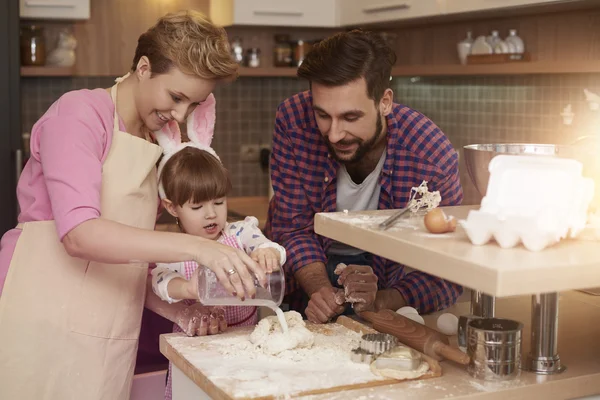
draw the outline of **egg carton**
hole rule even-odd
[[[587,212],[594,193],[594,180],[582,177],[583,165],[576,160],[554,157],[515,155],[498,155],[492,159],[489,165],[490,177],[486,194],[482,200],[480,209],[470,211],[466,220],[459,221],[471,242],[476,245],[483,245],[494,239],[501,248],[510,248],[522,243],[528,250],[539,251],[563,239],[576,237],[586,226]]]

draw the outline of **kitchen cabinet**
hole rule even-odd
[[[274,26],[305,27],[334,27],[339,26],[338,9],[339,0],[304,0],[300,2],[292,0],[211,0],[210,5],[210,14],[212,21],[222,26],[243,25]]]
[[[188,9],[194,9],[205,14],[208,12],[208,0],[155,0],[151,1],[139,0],[93,0],[91,4],[91,18],[86,21],[78,21],[74,23],[73,30],[78,42],[76,53],[75,75],[84,76],[123,76],[130,68],[137,44],[138,37],[154,24],[161,17],[167,13]]]
[[[536,6],[551,3],[557,3],[564,2],[564,0],[447,0],[445,6],[445,13],[449,14],[458,13],[463,13],[492,10],[501,9],[517,8],[531,6]]]
[[[342,26],[353,26],[403,20],[441,15],[444,7],[445,0],[379,0],[375,1],[355,0],[345,0],[340,3],[340,22]]]
[[[90,0],[20,0],[20,17],[30,19],[48,19],[71,20],[86,20],[90,18]]]
[[[377,0],[373,1],[361,0],[305,0],[301,2],[289,0],[210,0],[210,16],[214,22],[224,26],[246,25],[253,26],[323,27],[328,28],[368,25],[421,18],[499,9],[513,9],[555,3],[563,3],[575,0]]]

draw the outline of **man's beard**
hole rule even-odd
[[[335,149],[330,142],[327,136],[323,137],[328,148],[330,154],[337,162],[344,164],[349,164],[354,163],[360,160],[371,150],[375,147],[383,133],[383,117],[378,113],[374,135],[366,141],[362,141],[361,139],[353,139],[349,141],[342,141],[337,143],[348,145],[358,143],[359,145],[354,154],[349,158],[342,158],[337,154]]]

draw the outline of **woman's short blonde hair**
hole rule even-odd
[[[159,19],[155,25],[139,37],[132,68],[134,72],[142,55],[149,59],[152,73],[156,74],[167,73],[174,65],[184,73],[211,80],[228,80],[237,77],[238,65],[232,57],[226,31],[221,27],[216,26],[200,12],[189,10],[168,14]]]

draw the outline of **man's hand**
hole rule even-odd
[[[399,291],[393,288],[384,289],[377,292],[377,296],[374,305],[374,310],[377,311],[384,309],[390,309],[394,311],[398,310],[400,308],[408,305],[406,301]]]
[[[373,310],[375,307],[375,301],[377,297],[378,287],[377,285],[378,279],[370,266],[358,265],[348,265],[339,273],[338,283],[344,286],[345,301],[353,303],[353,307],[356,313],[368,310]]]
[[[333,317],[340,314],[344,311],[344,294],[343,290],[334,288],[329,280],[324,264],[317,262],[303,267],[295,272],[295,277],[300,284],[305,293],[310,297],[305,313],[308,320],[314,323],[326,323]]]
[[[332,318],[340,314],[344,311],[345,307],[343,306],[344,300],[343,290],[328,286],[324,286],[312,294],[305,312],[308,320],[314,323],[327,323]]]

